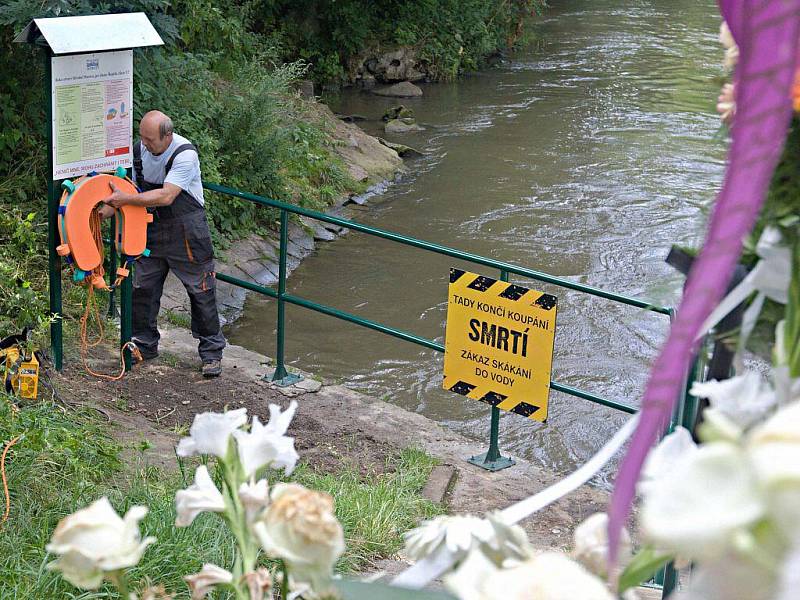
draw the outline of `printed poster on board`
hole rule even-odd
[[[132,166],[132,139],[133,55],[132,50],[52,57],[52,130],[54,169],[52,175],[54,180],[77,177],[93,171],[112,171],[121,166],[127,168]]]

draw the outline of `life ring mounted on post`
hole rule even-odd
[[[61,243],[56,250],[74,270],[73,280],[77,282],[86,282],[99,289],[113,289],[129,274],[131,264],[140,256],[150,254],[146,248],[147,234],[147,224],[154,219],[145,207],[126,205],[116,210],[117,225],[113,240],[120,257],[120,266],[116,269],[116,281],[109,286],[105,281],[103,265],[104,255],[99,216],[95,209],[111,192],[112,183],[122,192],[137,193],[137,187],[126,176],[125,169],[121,168],[114,174],[90,174],[73,181],[65,180],[62,185],[64,189],[58,212],[58,226]]]
[[[94,293],[95,289],[113,290],[129,275],[132,264],[138,257],[150,255],[146,247],[147,237],[147,225],[154,220],[145,207],[128,205],[115,209],[116,227],[112,233],[119,258],[119,266],[111,265],[112,269],[116,269],[116,277],[110,285],[105,281],[104,260],[104,243],[101,228],[101,219],[96,207],[112,193],[111,183],[121,191],[134,194],[139,191],[128,177],[124,168],[120,167],[114,174],[91,173],[74,181],[66,180],[62,183],[63,191],[58,211],[58,229],[61,242],[56,251],[73,269],[73,281],[87,286],[86,306],[80,322],[80,348],[84,366],[91,375],[110,380],[120,380],[125,374],[124,349],[129,348],[138,362],[143,358],[134,344],[127,342],[120,350],[121,371],[117,376],[94,372],[88,364],[88,349],[103,342],[103,324],[98,311]],[[91,316],[96,321],[99,333],[95,340],[88,341],[88,323]]]

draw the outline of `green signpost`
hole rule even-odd
[[[60,184],[63,179],[82,176],[94,171],[113,170],[120,166],[130,169],[132,165],[132,69],[125,75],[116,71],[102,72],[101,57],[110,53],[124,54],[134,48],[164,44],[144,13],[114,14],[34,19],[15,38],[14,42],[34,44],[44,50],[45,72],[45,102],[48,167],[47,171],[49,304],[51,320],[51,352],[55,368],[60,371],[63,367],[63,349],[61,259],[56,250],[60,242],[58,223]],[[62,99],[68,92],[80,99],[80,92],[86,87],[86,104],[95,106],[101,126],[99,136],[96,123],[83,123],[82,115],[78,113],[77,124],[73,115],[66,115],[66,101],[56,107],[57,95],[53,87],[54,78],[59,84]],[[131,337],[131,310],[132,282],[127,277],[121,286],[121,346],[125,345]],[[120,126],[109,126],[104,116],[111,96],[125,95],[126,91],[131,96],[126,109],[118,112],[128,120]],[[131,366],[130,351],[124,352],[126,370]],[[64,113],[64,118],[57,123],[57,109]],[[83,111],[79,104],[75,110]],[[112,259],[114,242],[112,238]]]

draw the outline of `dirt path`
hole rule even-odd
[[[113,422],[115,435],[137,451],[149,445],[145,453],[148,461],[168,469],[176,467],[173,446],[198,412],[247,407],[249,414],[268,419],[270,402],[286,407],[292,398],[298,401],[299,409],[290,429],[302,460],[319,470],[335,470],[345,462],[357,466],[365,474],[384,471],[386,458],[404,447],[418,446],[442,461],[445,469],[438,472],[440,496],[444,493],[450,513],[480,513],[504,507],[553,483],[558,477],[522,460],[511,468],[493,474],[466,463],[465,458],[485,451],[485,447],[446,429],[427,418],[338,385],[325,385],[308,376],[297,385],[281,389],[262,379],[273,372],[267,357],[233,345],[226,349],[223,376],[209,381],[200,376],[194,341],[187,329],[165,329],[159,359],[139,365],[120,382],[106,382],[86,376],[74,361],[59,379],[59,388],[69,401],[100,405]],[[590,486],[583,487],[523,524],[536,547],[568,550],[574,526],[591,513],[604,509],[608,494]]]

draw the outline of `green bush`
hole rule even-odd
[[[512,45],[520,38],[525,19],[541,10],[544,5],[544,0],[353,0],[258,0],[249,5],[251,24],[256,30],[269,33],[282,40],[283,56],[288,60],[302,59],[311,63],[313,76],[320,83],[344,80],[351,60],[368,50],[401,46],[415,47],[421,60],[426,61],[433,79],[451,79],[461,73],[479,68],[488,55]]]
[[[320,208],[341,193],[359,189],[332,154],[329,139],[291,90],[294,81],[307,71],[303,62],[283,64],[278,60],[272,39],[249,30],[249,2],[190,0],[173,3],[161,0],[121,0],[101,3],[90,0],[47,0],[36,4],[18,0],[0,8],[0,76],[4,82],[0,96],[0,316],[0,334],[23,324],[42,322],[47,309],[46,220],[46,161],[44,63],[41,50],[11,42],[15,34],[33,17],[145,10],[166,43],[165,47],[135,50],[135,120],[152,108],[171,115],[178,131],[199,147],[204,180],[220,182],[251,192]],[[207,206],[215,242],[224,247],[230,240],[270,228],[276,215],[249,202],[213,196]]]
[[[318,81],[341,81],[350,62],[370,48],[413,45],[435,78],[447,79],[479,66],[487,55],[515,40],[524,17],[541,7],[541,0],[407,0],[145,0],[9,0],[0,9],[0,197],[0,334],[20,325],[46,321],[46,160],[44,67],[43,52],[30,46],[12,43],[13,36],[33,17],[144,11],[166,42],[164,47],[135,50],[135,118],[154,108],[171,115],[178,131],[199,148],[204,179],[313,208],[322,208],[344,192],[361,191],[332,151],[331,138],[309,106],[291,91],[294,81],[308,72]],[[224,247],[230,240],[271,227],[276,215],[245,201],[209,194],[208,210],[215,242]]]

